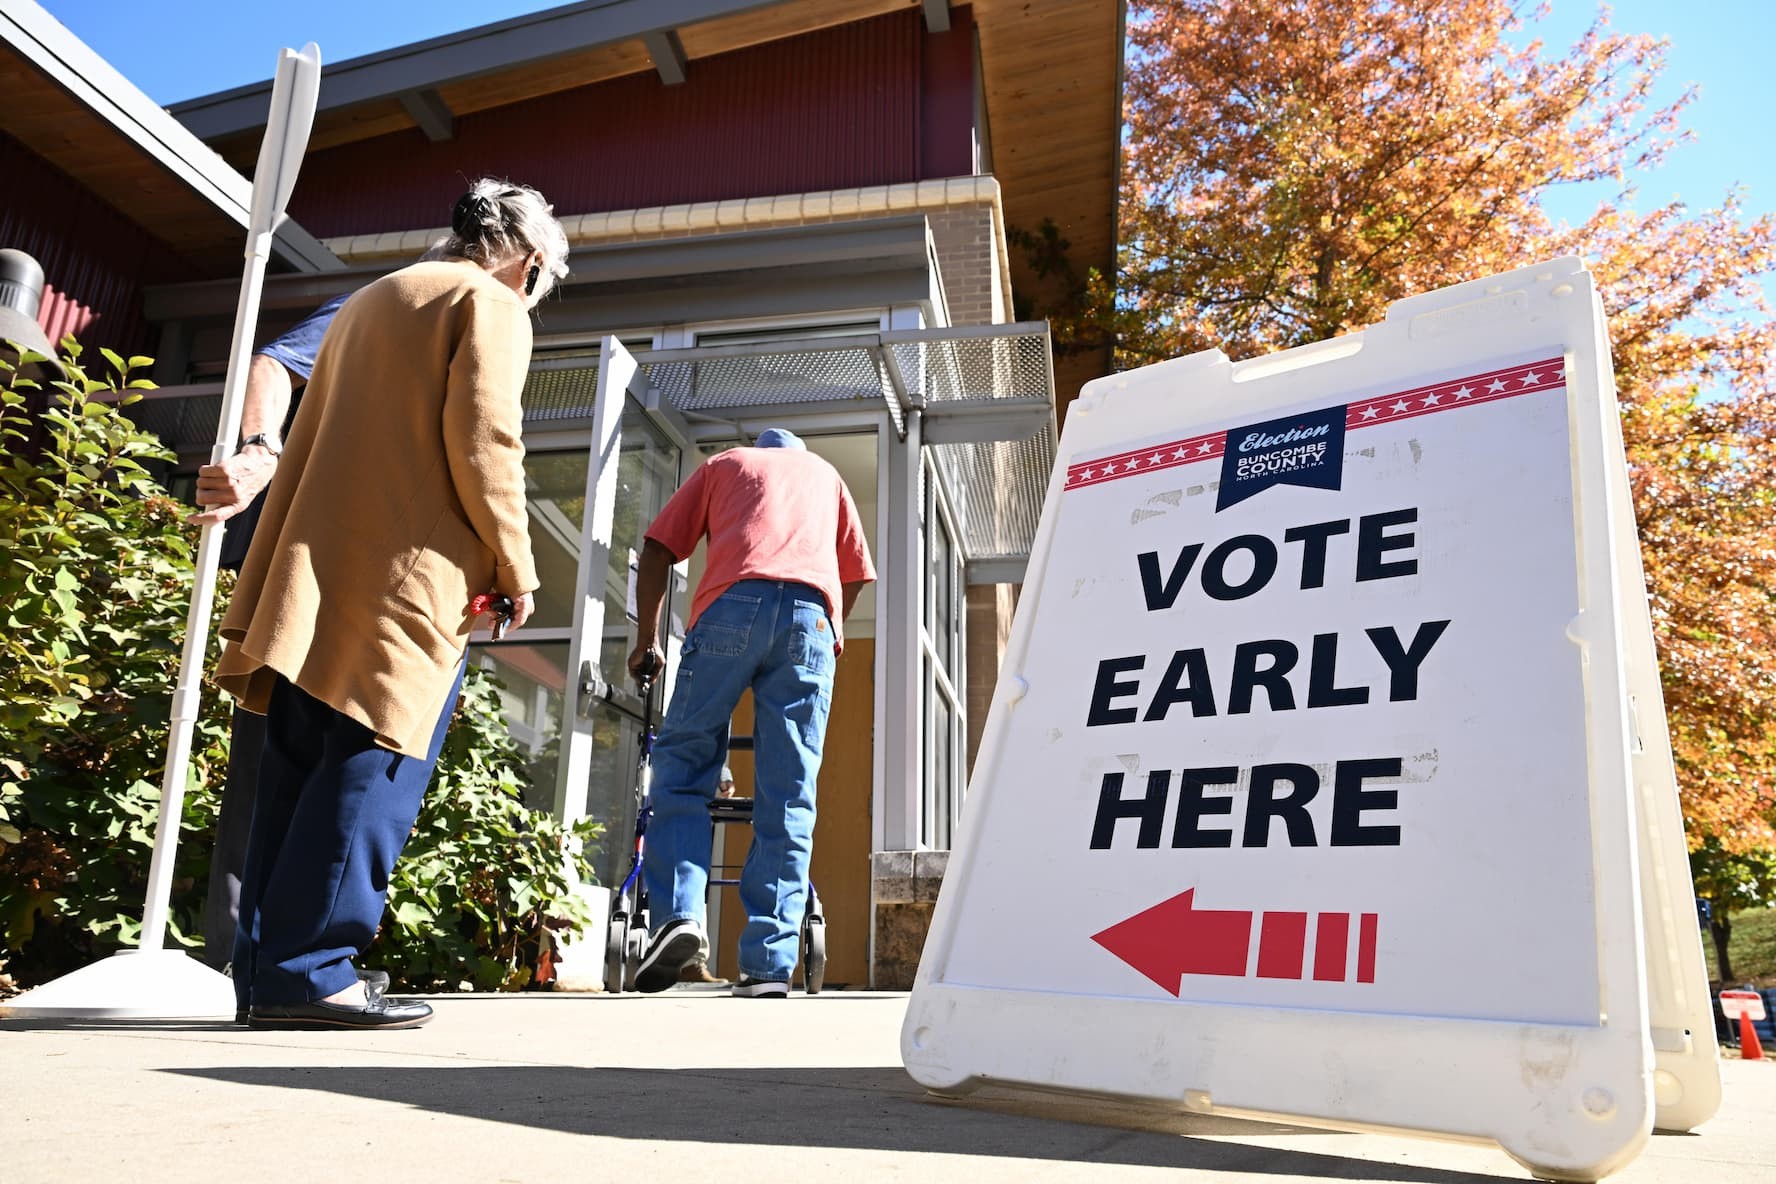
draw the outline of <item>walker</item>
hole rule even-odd
[[[641,874],[647,829],[651,816],[651,752],[654,739],[654,681],[659,667],[651,652],[637,674],[638,690],[644,706],[635,787],[636,819],[629,870],[614,896],[606,934],[604,983],[607,993],[618,994],[634,990],[634,980],[650,934],[648,893]],[[800,954],[805,992],[816,995],[823,988],[826,959],[825,923],[818,893],[810,879],[806,908],[800,934]],[[709,803],[712,825],[751,821],[753,806],[752,798],[717,799]],[[738,878],[717,878],[712,867],[709,888],[738,887]],[[732,738],[730,747],[751,747],[751,738]]]

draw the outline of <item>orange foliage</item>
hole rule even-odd
[[[1062,330],[1079,343],[1110,334],[1124,366],[1216,347],[1238,357],[1322,339],[1379,320],[1392,300],[1566,253],[1585,255],[1599,282],[1608,316],[1650,596],[1691,844],[1712,836],[1736,852],[1771,846],[1776,782],[1776,373],[1776,333],[1756,277],[1776,267],[1776,222],[1745,219],[1734,195],[1701,216],[1676,205],[1636,214],[1626,177],[1655,166],[1680,135],[1683,100],[1653,109],[1648,97],[1665,60],[1662,41],[1613,33],[1603,12],[1577,45],[1557,54],[1523,38],[1539,14],[1506,0],[1181,0],[1131,7],[1126,157],[1117,294],[1097,275],[1074,286],[1086,299]],[[1553,186],[1602,181],[1620,191],[1577,228],[1552,223],[1541,204]]]

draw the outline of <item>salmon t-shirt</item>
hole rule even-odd
[[[690,625],[730,586],[747,578],[793,581],[813,586],[824,594],[839,641],[842,584],[876,579],[856,505],[837,470],[819,456],[801,449],[742,447],[719,453],[700,466],[671,498],[645,534],[681,560],[689,556],[705,533],[709,538],[706,567],[693,600]]]

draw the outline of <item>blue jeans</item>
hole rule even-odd
[[[310,1003],[341,991],[357,980],[353,959],[370,944],[382,919],[391,871],[415,824],[459,695],[465,669],[459,664],[424,759],[379,748],[371,730],[279,677],[271,695],[240,893],[233,977],[238,1007]]]
[[[703,925],[712,833],[708,811],[726,755],[729,721],[743,693],[750,688],[754,697],[755,788],[752,843],[741,878],[739,895],[748,920],[740,940],[739,969],[743,975],[787,982],[794,969],[807,894],[808,872],[816,813],[816,785],[830,705],[835,658],[833,629],[823,594],[795,581],[745,580],[730,587],[705,610],[685,638],[672,698],[653,751],[652,806],[643,867],[655,931],[671,920],[689,918]]]

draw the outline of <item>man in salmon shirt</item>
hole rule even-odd
[[[638,644],[627,663],[632,674],[661,657],[656,642],[670,567],[709,538],[705,570],[694,598],[671,701],[653,749],[650,819],[643,870],[655,929],[635,979],[640,992],[670,988],[706,941],[703,923],[711,847],[709,809],[725,759],[730,718],[746,689],[755,695],[753,843],[740,879],[740,900],[749,918],[740,939],[737,997],[785,998],[797,956],[816,812],[815,797],[842,625],[863,586],[876,578],[855,504],[837,471],[788,431],[772,428],[760,433],[754,447],[732,449],[707,460],[674,495],[648,530],[637,574]]]

